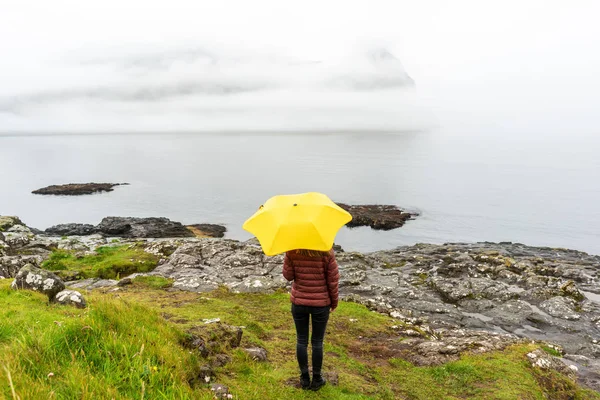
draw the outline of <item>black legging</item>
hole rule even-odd
[[[313,375],[320,375],[323,361],[323,342],[330,311],[330,306],[322,307],[299,306],[292,303],[292,313],[296,327],[297,337],[297,342],[296,353],[299,366],[302,374],[308,374],[308,349],[309,323],[310,315],[312,315],[312,334],[311,338],[312,352]]]

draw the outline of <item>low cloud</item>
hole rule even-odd
[[[274,53],[220,51],[198,47],[165,49],[126,54],[73,58],[62,64],[48,66],[48,80],[41,83],[37,89],[0,96],[0,127],[3,131],[76,130],[88,131],[122,129],[153,129],[145,121],[153,121],[158,130],[172,125],[185,130],[224,129],[347,129],[361,127],[400,129],[406,128],[396,114],[399,100],[406,97],[414,83],[397,58],[385,48],[372,48],[339,58],[317,60],[296,58]],[[243,121],[231,121],[237,117]]]

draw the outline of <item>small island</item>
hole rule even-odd
[[[70,195],[68,196],[86,195],[101,192],[111,192],[115,186],[130,185],[127,183],[69,183],[71,184],[53,185],[32,191],[33,194],[50,195]]]
[[[368,226],[375,230],[392,230],[403,226],[407,221],[415,218],[418,214],[414,212],[405,211],[394,205],[348,205],[340,202],[336,204],[351,214],[353,219],[345,226],[352,227]]]

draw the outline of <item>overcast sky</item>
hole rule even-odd
[[[95,77],[64,66],[82,60],[115,59],[135,55],[202,47],[217,49],[234,54],[239,51],[282,54],[307,60],[339,61],[358,49],[374,45],[386,47],[400,59],[424,96],[446,100],[456,96],[461,100],[447,107],[465,107],[483,93],[497,93],[473,103],[528,108],[532,114],[542,114],[569,107],[574,109],[565,111],[565,118],[573,120],[583,116],[586,121],[598,121],[591,115],[599,100],[600,42],[600,2],[593,0],[520,0],[488,1],[476,0],[364,1],[342,0],[289,2],[272,0],[229,0],[209,1],[187,0],[152,1],[96,0],[0,0],[0,98],[51,88],[79,85]]]

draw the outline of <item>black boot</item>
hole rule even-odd
[[[315,391],[317,391],[326,384],[326,380],[319,374],[314,374],[313,377],[312,381],[310,385],[310,390]]]
[[[300,377],[300,383],[301,387],[303,390],[307,390],[310,389],[311,381],[310,382],[310,377],[308,373],[302,373]]]

